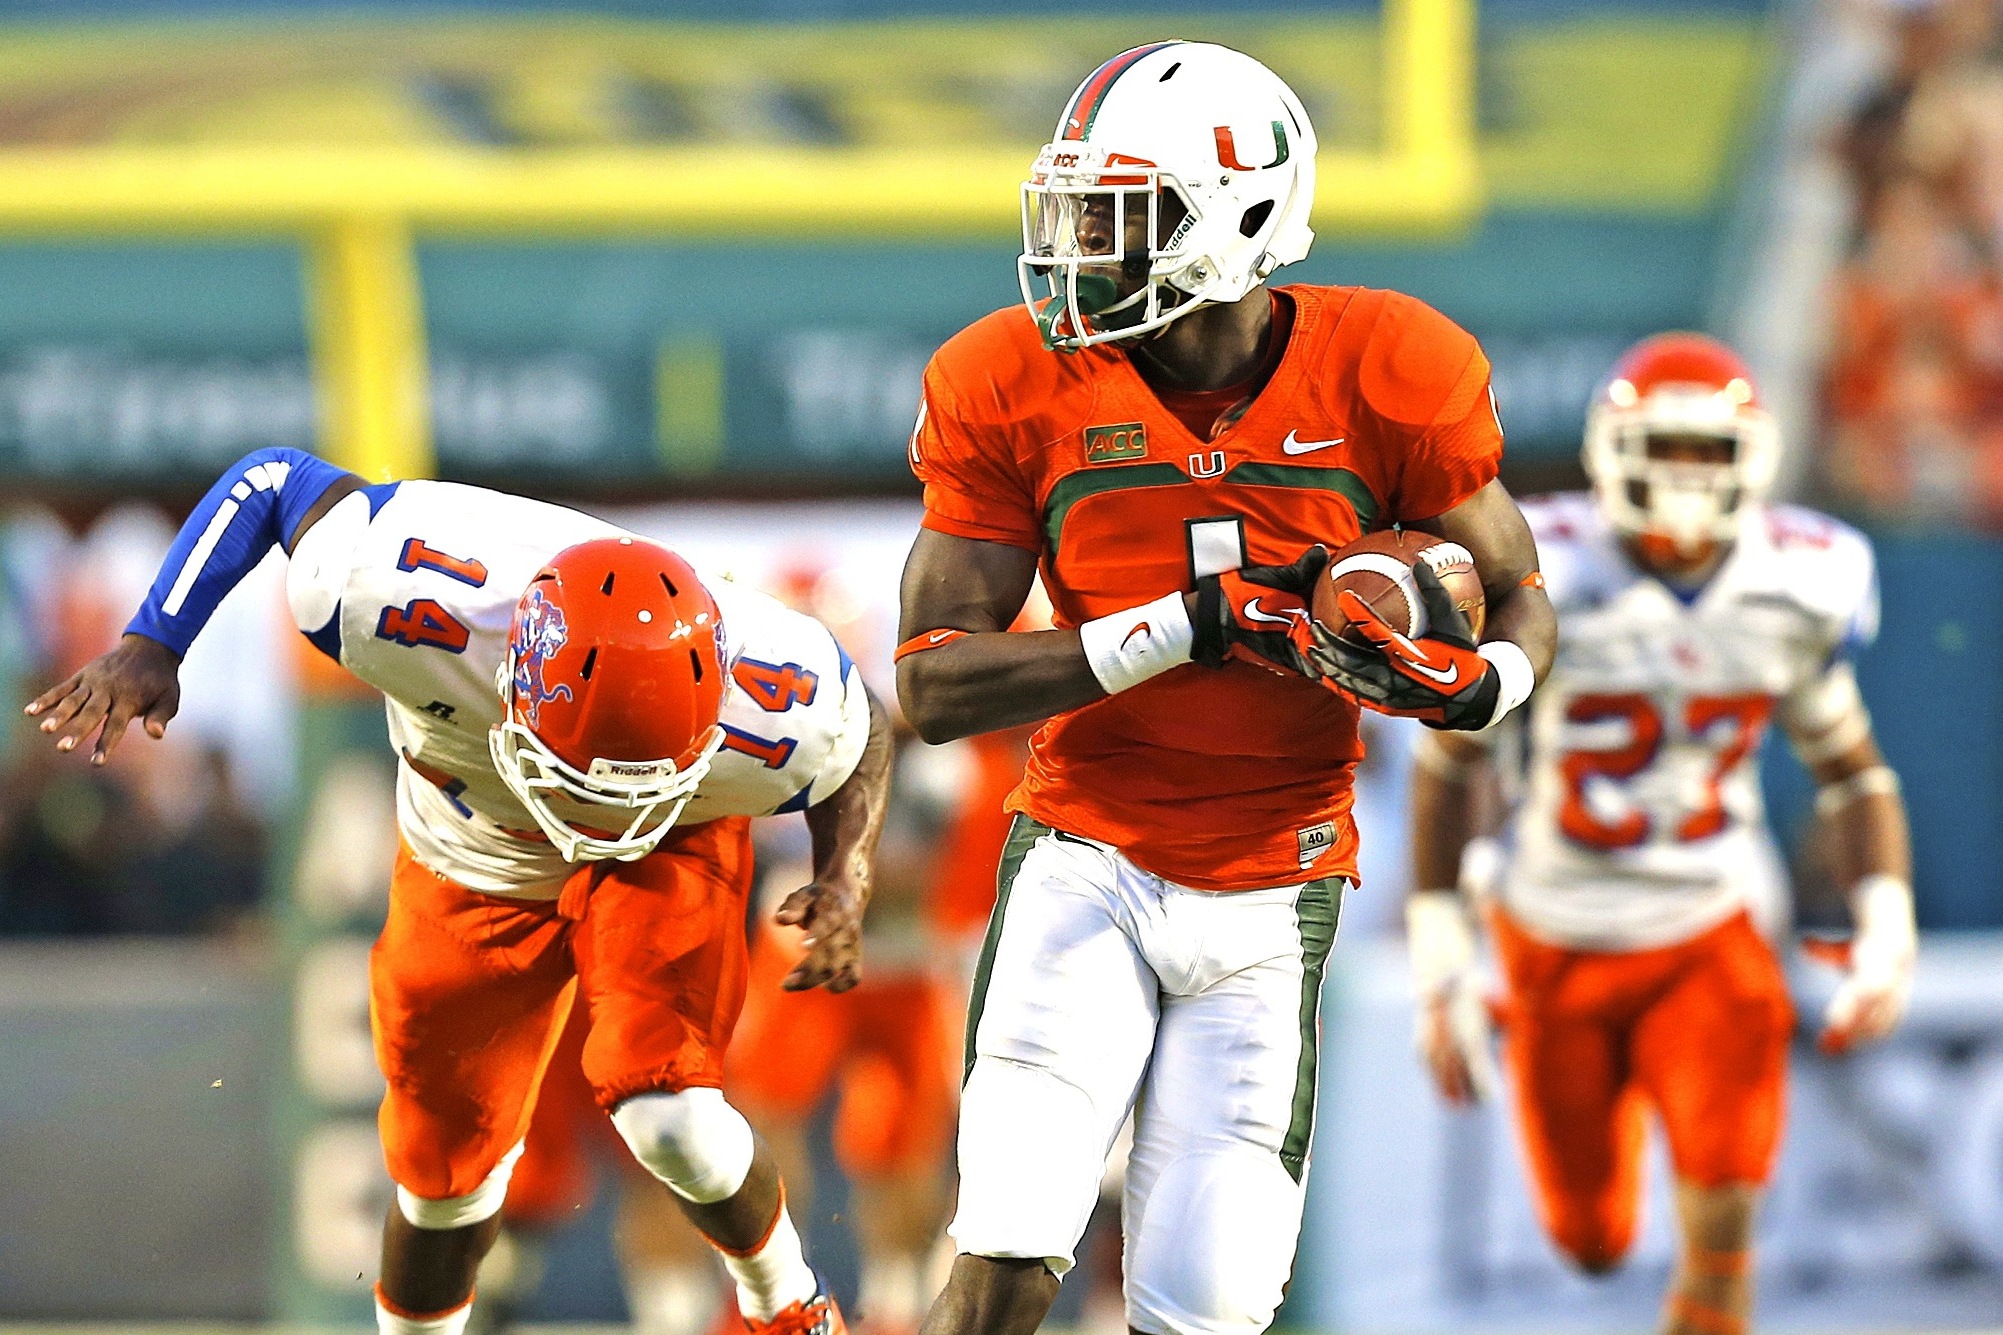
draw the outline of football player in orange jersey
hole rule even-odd
[[[1885,1035],[1904,1012],[1915,952],[1907,825],[1896,776],[1879,753],[1848,656],[1875,633],[1879,608],[1871,547],[1861,534],[1814,512],[1764,503],[1779,461],[1779,436],[1742,362],[1722,344],[1697,334],[1665,334],[1636,345],[1605,382],[1588,418],[1586,464],[1595,490],[1527,503],[1562,628],[1560,651],[1549,678],[1508,738],[1433,735],[1420,740],[1411,801],[1416,886],[1407,906],[1421,1050],[1444,1096],[1459,1104],[1480,1099],[1495,1082],[1471,927],[1456,881],[1482,894],[1507,989],[1509,1083],[1542,1220],[1553,1241],[1582,1269],[1598,1274],[1619,1266],[1636,1235],[1646,1124],[1652,1112],[1669,1146],[1682,1247],[1663,1322],[1666,1335],[1739,1335],[1749,1324],[1753,1216],[1779,1147],[1793,1011],[1778,958],[1753,922],[1785,889],[1763,820],[1756,757],[1769,718],[1777,720],[1816,781],[1835,866],[1857,921],[1845,983],[1828,1006],[1822,1044],[1832,1052]],[[1460,868],[1487,791],[1512,774],[1506,855],[1496,875]]]
[[[1270,1322],[1292,1268],[1316,1097],[1319,987],[1357,837],[1349,813],[1359,704],[1461,730],[1488,726],[1524,700],[1553,653],[1553,623],[1527,525],[1496,478],[1502,442],[1483,354],[1471,336],[1413,298],[1356,288],[1262,286],[1272,271],[1307,254],[1316,139],[1297,97],[1258,61],[1216,45],[1166,41],[1119,54],[1079,87],[1025,186],[1024,304],[981,319],[945,344],[929,366],[910,461],[925,486],[926,515],[904,572],[899,691],[906,716],[929,742],[1048,719],[1034,740],[970,1004],[953,1271],[922,1330],[1024,1335],[1044,1317],[1092,1207],[1109,1146],[1137,1106],[1125,1204],[1127,1321],[1146,1335],[1258,1331]],[[1381,648],[1341,645],[1313,632],[1303,600],[1332,546],[1402,523],[1463,543],[1483,571],[1490,638],[1477,649],[1437,582],[1419,576],[1434,624],[1415,640],[1369,625]],[[1055,610],[1055,630],[1006,633],[1039,570]]]

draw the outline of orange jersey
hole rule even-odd
[[[1198,573],[1291,561],[1313,542],[1337,548],[1369,531],[1440,515],[1496,476],[1503,442],[1489,392],[1489,363],[1472,337],[1423,303],[1395,292],[1300,285],[1279,290],[1296,305],[1286,353],[1249,410],[1213,440],[1199,440],[1163,406],[1117,346],[1059,355],[1043,348],[1031,317],[1020,305],[987,316],[949,341],[930,362],[910,462],[925,487],[926,527],[959,537],[1006,543],[1037,553],[1058,626],[1069,627],[1193,587]],[[1036,734],[1026,775],[1009,804],[1042,823],[1118,846],[1139,866],[1184,885],[1223,891],[1356,873],[1350,773],[1361,755],[1355,707],[1319,685],[1235,661],[1216,671],[1189,663],[1050,721]]]

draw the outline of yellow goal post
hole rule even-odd
[[[266,147],[22,148],[0,150],[0,234],[147,236],[289,235],[307,245],[310,338],[324,454],[372,480],[428,476],[436,465],[428,423],[423,307],[412,238],[418,235],[837,237],[845,235],[1004,236],[1015,231],[1025,152],[763,146],[729,150],[660,147],[555,149]],[[1319,157],[1316,226],[1325,231],[1447,230],[1468,223],[1482,207],[1473,118],[1475,0],[1384,0],[1381,43],[1385,94],[1382,144],[1374,150],[1324,149]]]

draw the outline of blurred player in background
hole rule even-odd
[[[1320,981],[1357,840],[1349,811],[1359,703],[1460,728],[1486,727],[1526,697],[1550,653],[1553,628],[1527,526],[1496,478],[1502,444],[1485,357],[1469,335],[1415,299],[1367,289],[1263,285],[1309,249],[1315,139],[1300,101],[1271,71],[1243,54],[1205,43],[1160,42],[1116,55],[1078,88],[1025,185],[1024,305],[992,314],[953,337],[930,362],[910,453],[927,509],[905,569],[898,688],[906,717],[932,743],[1049,719],[1035,735],[970,1006],[969,1072],[962,1090],[954,1268],[923,1330],[1028,1335],[1048,1312],[1095,1202],[1108,1152],[1131,1111],[1136,1135],[1125,1186],[1127,1323],[1148,1335],[1263,1330],[1293,1267],[1312,1129]],[[1304,602],[1330,546],[1397,522],[1423,525],[1467,546],[1488,582],[1489,643],[1440,633],[1375,649],[1320,644]],[[1008,633],[1040,567],[1059,630]]]
[[[1495,776],[1521,770],[1488,919],[1507,985],[1507,1066],[1542,1219],[1552,1239],[1583,1269],[1598,1274],[1619,1265],[1635,1237],[1648,1109],[1661,1121],[1675,1171],[1682,1249],[1664,1320],[1677,1335],[1732,1335],[1750,1320],[1753,1216],[1778,1151],[1793,1012],[1763,911],[1783,901],[1783,871],[1764,827],[1756,754],[1772,717],[1814,777],[1855,922],[1848,977],[1827,1009],[1822,1044],[1833,1052],[1885,1035],[1904,1013],[1915,949],[1906,819],[1896,777],[1878,751],[1849,657],[1876,634],[1878,607],[1872,552],[1862,535],[1815,512],[1764,503],[1778,464],[1778,433],[1737,356],[1708,337],[1671,333],[1638,344],[1617,366],[1588,415],[1585,462],[1594,490],[1526,504],[1560,623],[1558,661],[1513,730],[1428,735],[1418,754],[1412,809],[1416,890],[1407,906],[1421,1049],[1444,1096],[1459,1104],[1483,1098],[1495,1080],[1467,910],[1455,884],[1491,880],[1461,861]]]
[[[290,555],[287,594],[296,624],[315,646],[387,696],[402,837],[387,922],[371,958],[371,1021],[387,1086],[379,1123],[396,1197],[385,1224],[376,1321],[385,1335],[459,1335],[469,1320],[476,1267],[490,1245],[542,1076],[579,993],[590,1014],[580,1060],[597,1099],[633,1152],[724,1257],[750,1330],[785,1335],[841,1335],[843,1318],[805,1261],[772,1157],[720,1092],[724,1051],[744,995],[751,816],[804,810],[814,838],[814,882],[786,898],[778,918],[811,931],[811,948],[784,986],[850,988],[860,976],[860,922],[888,784],[888,726],[853,666],[823,626],[753,591],[706,583],[669,550],[575,511],[475,488],[422,481],[371,486],[297,449],[267,449],[245,456],[191,513],[121,644],[27,706],[66,752],[96,731],[92,762],[103,764],[132,720],[159,737],[178,707],[178,664],[223,597],[278,544]]]

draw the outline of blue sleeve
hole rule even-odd
[[[258,450],[238,461],[212,487],[183,524],[146,599],[126,630],[155,640],[184,656],[225,595],[259,564],[270,549],[288,537],[302,517],[346,471],[298,449],[277,447]]]

